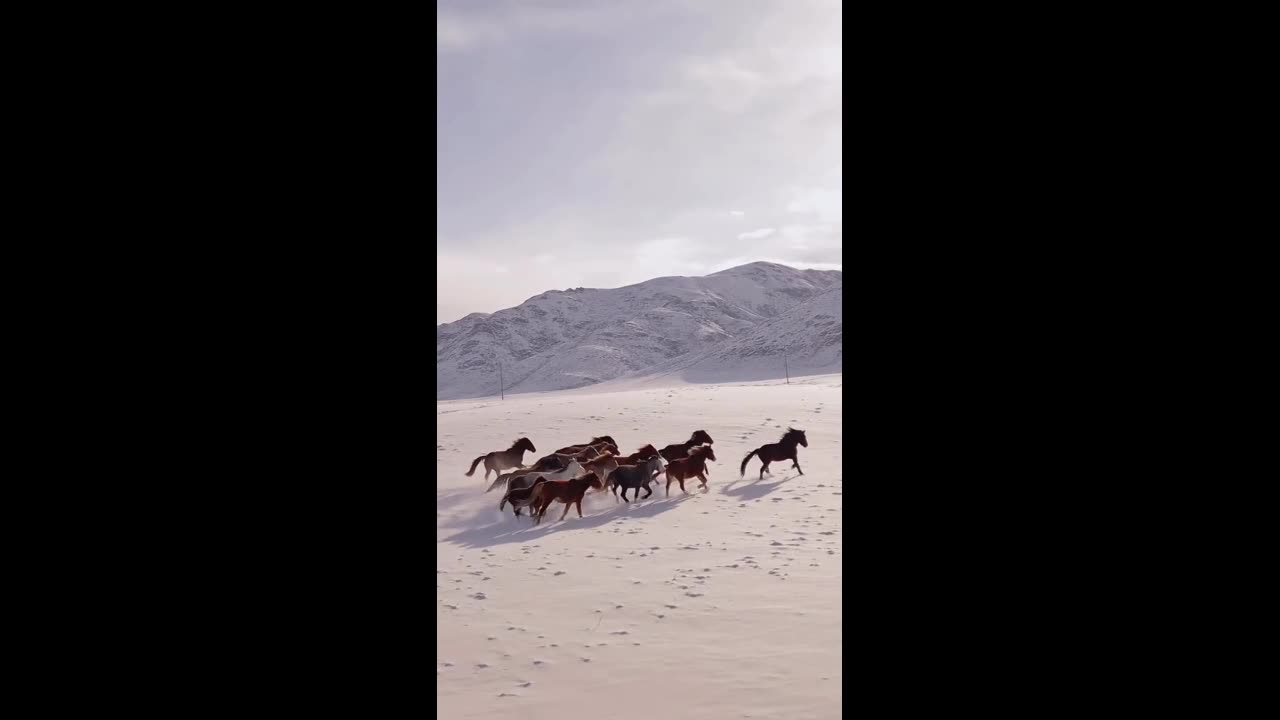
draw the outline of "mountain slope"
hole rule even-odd
[[[507,392],[534,392],[578,387],[638,373],[678,358],[703,353],[751,336],[753,330],[842,284],[841,271],[800,270],[771,263],[752,263],[703,277],[664,277],[617,289],[580,289],[545,292],[516,307],[489,314],[474,313],[458,321],[437,326],[437,400],[497,395],[500,362]]]
[[[788,371],[792,377],[840,372],[842,368],[843,292],[841,285],[791,308],[778,317],[760,324],[736,338],[718,344],[706,350],[690,353],[656,365],[635,375],[676,375],[688,382],[732,382],[781,377]]]

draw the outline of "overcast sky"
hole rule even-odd
[[[841,85],[841,13],[839,0],[582,0],[575,2],[440,0],[437,5],[437,323],[509,307],[551,288],[615,287],[663,275],[701,275],[757,259],[799,266],[838,270],[842,266]]]

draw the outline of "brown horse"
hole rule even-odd
[[[523,455],[525,451],[536,452],[536,448],[529,439],[521,437],[506,451],[495,451],[479,457],[474,460],[466,476],[472,476],[478,464],[483,461],[485,465],[485,479],[487,480],[490,470],[499,475],[503,469],[523,466]]]
[[[761,480],[771,462],[786,460],[792,460],[794,468],[800,471],[800,476],[804,474],[798,463],[797,454],[797,445],[807,446],[807,440],[804,431],[789,428],[778,443],[764,445],[759,448],[748,453],[743,459],[740,470],[740,477],[744,475],[747,464],[752,456],[758,456],[762,463],[760,474]]]
[[[670,462],[680,458],[687,457],[689,451],[692,447],[703,444],[712,445],[713,441],[709,434],[702,430],[698,430],[694,432],[689,440],[683,443],[668,445],[658,452],[666,461]]]
[[[678,481],[681,491],[686,492],[683,481],[688,478],[697,477],[700,481],[700,487],[706,488],[707,479],[704,473],[706,469],[705,461],[716,461],[711,445],[703,445],[690,450],[688,457],[674,460],[667,465],[666,472],[666,493],[668,497],[672,481]]]
[[[588,471],[596,474],[606,484],[611,473],[618,468],[620,464],[617,458],[610,454],[607,454],[599,458],[583,463],[583,467]],[[605,490],[605,486],[601,486],[601,491]]]
[[[581,503],[587,489],[591,488],[602,489],[602,484],[599,477],[594,473],[589,473],[580,477],[561,481],[548,481],[536,484],[533,489],[532,502],[538,507],[535,525],[539,524],[549,505],[554,501],[562,502],[566,505],[565,510],[560,520],[564,520],[571,506],[576,505],[580,517],[582,517]]]
[[[538,463],[534,463],[536,468],[539,462],[550,467],[555,461],[559,461],[563,467],[563,465],[575,460],[581,463],[597,458],[610,451],[598,447],[590,446],[578,452],[574,453],[554,453],[539,459]]]
[[[658,451],[652,444],[647,444],[632,454],[624,457],[617,457],[617,462],[622,465],[627,465],[634,464],[642,459],[658,453]]]
[[[555,453],[560,454],[574,454],[588,447],[597,447],[605,443],[616,455],[618,451],[618,447],[616,443],[609,435],[592,438],[590,442],[580,445],[570,446],[556,450]]]

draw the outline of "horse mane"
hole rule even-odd
[[[515,450],[522,442],[527,441],[527,438],[522,437],[514,441],[509,450]]]
[[[786,440],[794,435],[798,441],[798,437],[803,434],[803,431],[796,430],[790,427],[788,427],[786,432],[781,438],[779,442],[785,442]]]
[[[588,445],[594,445],[603,442],[608,442],[611,444],[616,444],[611,437],[606,435],[592,438]]]

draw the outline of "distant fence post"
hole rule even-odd
[[[787,356],[784,351],[784,372],[786,375],[786,384],[789,384],[789,369],[787,361]]]
[[[505,400],[504,389],[504,383],[501,360],[499,361],[500,381],[500,399]]]

